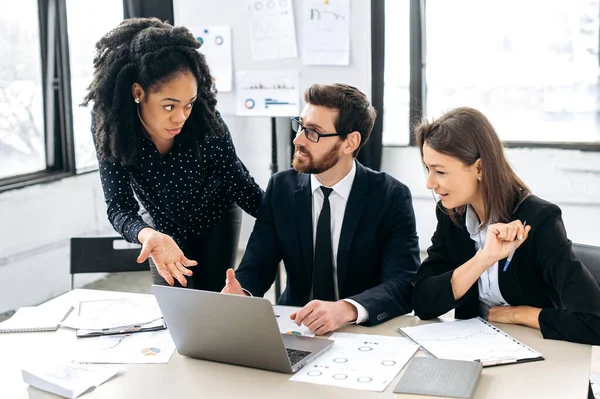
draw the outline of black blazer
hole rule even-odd
[[[542,335],[546,338],[596,345],[600,344],[600,289],[590,273],[572,251],[572,243],[567,237],[559,207],[535,196],[528,196],[512,216],[511,220],[526,220],[531,229],[528,238],[516,251],[507,272],[502,271],[506,260],[500,260],[498,269],[499,287],[503,298],[512,306],[527,305],[542,309],[539,318]],[[459,301],[454,300],[450,281],[454,270],[472,258],[476,253],[475,244],[466,230],[464,216],[459,220],[460,226],[454,223],[438,203],[437,211],[438,225],[432,239],[432,245],[428,250],[428,256],[419,268],[415,287],[414,300],[415,314],[423,319],[435,318],[455,308],[455,317],[461,319],[477,317],[479,313],[479,294],[477,281]]]
[[[412,310],[411,299],[414,280],[419,262],[419,252],[414,213],[409,188],[385,173],[375,172],[356,162],[356,174],[348,200],[341,232],[337,258],[337,274],[340,299],[352,299],[364,306],[369,313],[368,324],[375,325]],[[276,174],[270,178],[264,199],[261,204],[258,217],[236,276],[241,285],[255,296],[263,296],[274,282],[279,262],[283,259],[287,274],[287,285],[278,303],[293,306],[305,306],[309,300],[312,284],[313,251],[312,198],[310,175],[299,173],[291,169]]]

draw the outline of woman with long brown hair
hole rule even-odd
[[[455,318],[463,319],[481,316],[495,322],[526,325],[541,330],[542,337],[596,345],[600,344],[600,288],[590,273],[574,253],[563,224],[559,207],[532,194],[527,186],[515,173],[505,158],[502,144],[492,125],[482,113],[472,108],[457,108],[430,122],[424,120],[416,128],[416,142],[420,150],[423,163],[428,171],[427,186],[439,196],[437,211],[438,223],[427,258],[419,267],[414,294],[414,313],[422,319],[433,319],[455,308]],[[515,245],[513,259],[508,264],[507,257]]]

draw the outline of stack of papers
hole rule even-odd
[[[100,385],[118,373],[119,369],[113,366],[70,363],[59,365],[43,365],[37,364],[22,368],[23,381],[34,387],[67,398],[75,398],[88,391]]]
[[[62,325],[68,327],[77,329],[77,337],[84,337],[158,330],[167,328],[155,298],[151,296],[144,296],[139,298],[126,298],[106,300],[86,301],[80,303],[78,314],[67,319]]]

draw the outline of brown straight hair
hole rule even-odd
[[[426,142],[429,147],[437,152],[457,158],[466,166],[471,166],[480,158],[482,167],[482,193],[486,216],[480,225],[485,226],[491,223],[501,222],[506,223],[519,205],[531,193],[529,188],[516,174],[506,159],[503,146],[495,130],[489,120],[482,113],[475,109],[466,107],[460,107],[447,112],[439,118],[431,121],[424,120],[415,127],[415,136],[417,145],[423,159],[423,147]],[[453,221],[457,223],[457,216],[462,216],[466,210],[466,205],[447,210]]]

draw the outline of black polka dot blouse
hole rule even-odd
[[[168,154],[161,156],[151,139],[143,139],[133,165],[124,167],[121,163],[99,162],[99,171],[107,208],[108,218],[115,230],[129,242],[138,243],[138,232],[148,226],[138,213],[140,209],[137,198],[153,219],[155,229],[172,237],[181,247],[189,233],[201,237],[216,224],[222,214],[236,204],[255,218],[264,193],[254,180],[236,154],[230,133],[222,119],[225,135],[208,138],[200,144],[193,144],[176,135],[174,146]],[[195,152],[192,145],[200,146]]]

